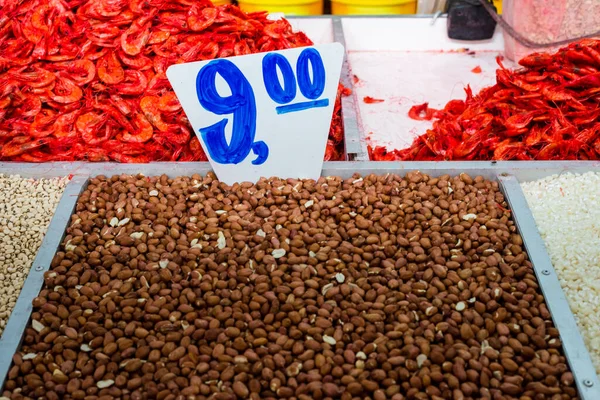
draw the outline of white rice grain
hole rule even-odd
[[[600,174],[592,172],[578,175],[570,173],[551,176],[537,181],[525,183],[521,185],[553,264],[592,359],[598,374],[600,373],[600,295]]]

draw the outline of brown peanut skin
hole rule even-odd
[[[39,331],[29,325],[2,394],[12,399],[42,396],[65,399],[102,398],[143,399],[211,398],[384,399],[576,399],[577,391],[532,268],[497,183],[468,175],[432,177],[416,172],[403,177],[395,175],[310,180],[276,179],[226,186],[211,175],[174,178],[125,175],[93,178],[79,199],[65,237],[34,305],[32,317],[44,327]]]

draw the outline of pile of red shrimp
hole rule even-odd
[[[554,54],[536,53],[523,58],[520,63],[524,68],[514,71],[503,67],[501,62],[496,74],[496,84],[473,95],[470,88],[466,88],[466,100],[452,100],[441,110],[430,109],[427,104],[415,106],[408,112],[412,119],[434,119],[433,127],[424,134],[417,137],[408,149],[387,151],[384,147],[369,148],[371,160],[421,160],[600,160],[600,40],[585,39],[561,49]]]
[[[270,21],[265,13],[245,13],[233,5],[215,7],[209,0],[8,0],[0,7],[0,160],[38,162],[75,160],[133,162],[166,161],[205,161],[206,157],[165,75],[167,67],[174,64],[313,45],[303,32],[294,32],[287,20]],[[343,134],[339,94],[325,158],[335,160],[342,158]]]

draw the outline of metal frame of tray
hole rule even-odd
[[[580,396],[584,400],[600,400],[600,383],[592,362],[542,240],[519,183],[566,172],[581,173],[591,171],[600,171],[600,162],[380,162],[333,162],[324,164],[323,176],[335,175],[349,177],[356,173],[363,175],[374,173],[381,174],[394,173],[403,174],[410,171],[419,171],[435,176],[446,174],[456,175],[462,172],[498,180],[510,206],[516,223],[531,261],[555,325],[559,330],[566,356],[576,381]],[[35,259],[0,341],[0,389],[4,382],[12,361],[12,356],[19,347],[32,311],[32,301],[38,294],[43,284],[43,273],[49,269],[51,261],[60,244],[79,195],[84,188],[90,176],[141,173],[148,176],[165,174],[170,176],[189,175],[196,173],[204,174],[210,171],[209,163],[152,163],[148,164],[80,163],[69,163],[25,164],[21,163],[0,163],[0,173],[35,178],[63,176],[71,174],[73,178],[66,188],[49,226],[47,233]]]
[[[368,160],[368,152],[367,147],[360,130],[358,119],[358,108],[355,99],[355,95],[341,97],[342,105],[342,119],[344,130],[344,144],[345,160],[350,161],[364,161]],[[341,43],[344,47],[344,59],[340,79],[342,85],[349,89],[354,93],[354,86],[347,54],[345,37],[341,17],[332,19],[334,41]]]

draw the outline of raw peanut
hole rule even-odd
[[[248,397],[247,396],[249,395],[249,391],[247,387],[243,382],[239,381],[236,381],[232,386],[234,392],[238,397],[243,399]]]
[[[467,323],[464,323],[461,327],[460,331],[461,333],[461,337],[465,340],[467,340],[473,338],[474,335],[473,332],[471,325]]]
[[[502,383],[499,388],[502,392],[508,395],[514,396],[520,394],[523,390],[517,385],[509,383]]]
[[[518,364],[516,364],[516,362],[511,359],[507,358],[503,359],[502,360],[502,365],[507,371],[514,372],[518,370]]]

